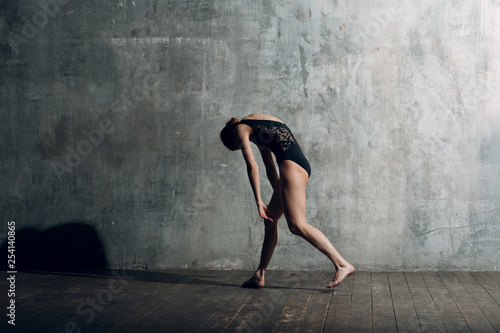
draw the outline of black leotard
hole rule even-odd
[[[247,119],[245,120],[241,120],[239,123],[247,125],[251,127],[253,131],[250,137],[250,140],[258,145],[262,145],[268,147],[275,155],[278,164],[284,160],[290,160],[296,163],[306,170],[310,178],[311,175],[311,168],[298,143],[289,128],[283,123],[270,120],[263,120]]]

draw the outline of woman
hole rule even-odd
[[[265,272],[273,253],[278,240],[278,221],[284,213],[290,232],[305,239],[328,257],[334,264],[336,271],[332,281],[326,287],[331,288],[340,284],[345,277],[353,273],[355,269],[341,256],[322,232],[307,223],[305,218],[306,196],[306,185],[310,179],[311,171],[310,166],[293,135],[288,128],[279,118],[263,114],[253,113],[239,121],[233,117],[221,132],[221,140],[229,150],[242,150],[243,156],[246,162],[248,175],[260,216],[264,219],[265,227],[265,234],[259,266],[253,277],[244,283],[242,287],[254,288],[263,287],[265,283]],[[259,170],[251,148],[250,141],[257,145],[263,159],[267,176],[274,190],[271,200],[268,206],[261,200]],[[279,169],[279,178],[276,170],[272,154],[275,154]]]

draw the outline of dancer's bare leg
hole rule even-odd
[[[274,221],[265,221],[265,232],[264,241],[262,247],[260,262],[259,266],[253,277],[243,283],[242,287],[249,288],[256,288],[263,287],[265,283],[265,272],[268,265],[270,261],[277,243],[278,239],[278,223]]]
[[[334,287],[341,283],[346,277],[355,271],[354,267],[344,259],[322,232],[307,223],[305,216],[306,200],[306,193],[305,189],[308,182],[308,176],[306,171],[292,161],[283,161],[280,165],[281,179],[281,192],[284,212],[290,231],[306,240],[329,258],[335,266],[336,272],[331,283],[327,285],[328,289]]]
[[[283,213],[279,189],[274,192],[268,208],[272,215],[274,221],[264,221],[265,227],[265,233],[259,266],[253,277],[243,283],[242,287],[249,288],[256,288],[263,287],[265,283],[265,272],[274,252],[274,250],[278,241],[278,221]]]

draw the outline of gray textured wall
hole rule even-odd
[[[130,1],[65,0],[27,1],[6,0],[0,3],[1,58],[0,107],[1,168],[0,221],[16,220],[18,231],[32,226],[42,230],[74,221],[84,221],[98,232],[111,267],[253,268],[258,264],[263,227],[254,205],[241,154],[229,152],[219,143],[218,132],[230,115],[240,117],[252,112],[265,112],[282,118],[293,130],[314,170],[308,189],[307,219],[325,233],[342,254],[360,269],[499,269],[500,259],[500,65],[500,1],[310,1],[298,0],[276,1]],[[289,233],[283,220],[278,247],[270,267],[286,269],[330,269],[331,263],[303,240]],[[270,199],[269,185],[263,186],[264,198]],[[6,225],[0,236],[6,237]]]

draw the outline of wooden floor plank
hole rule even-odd
[[[252,300],[245,306],[236,318],[227,327],[225,331],[230,332],[238,331],[261,332],[271,332],[279,321],[282,314],[291,297],[299,290],[306,289],[305,284],[308,276],[301,272],[271,271],[272,275],[269,279],[266,272],[266,287],[254,291]]]
[[[188,310],[187,317],[180,318],[177,316],[179,323],[178,328],[182,327],[185,332],[197,330],[201,332],[210,331],[222,331],[233,319],[245,304],[249,301],[252,296],[250,290],[240,288],[241,283],[252,274],[248,271],[234,271],[222,276],[220,280],[209,282],[212,286],[211,291],[206,297],[202,297],[207,301],[200,307],[197,307],[197,311]],[[201,292],[196,292],[189,297],[195,301]]]
[[[47,289],[31,290],[30,295],[31,302],[36,308],[36,310],[25,316],[21,313],[21,316],[30,321],[45,321],[51,323],[51,330],[62,329],[71,317],[74,320],[83,318],[83,316],[78,316],[77,311],[80,304],[84,303],[90,298],[96,297],[104,282],[97,279],[90,281],[85,277],[71,275],[67,276],[56,276],[53,280],[53,285]],[[61,290],[64,290],[65,295],[65,300],[64,307],[53,307],[61,297]],[[27,310],[23,305],[20,309]]]
[[[154,322],[146,320],[151,318],[151,314],[162,306],[163,304],[171,302],[171,299],[175,299],[179,294],[169,290],[170,285],[159,283],[151,283],[140,281],[142,282],[136,282],[138,290],[132,290],[127,292],[127,296],[137,300],[137,301],[131,304],[130,308],[122,313],[122,320],[111,320],[116,323],[110,328],[109,332],[125,332],[123,333],[135,332],[142,328]],[[151,293],[145,296],[142,291],[147,288],[151,289]],[[115,311],[114,314],[119,316],[119,311]]]
[[[305,314],[304,319],[300,324],[299,328],[299,332],[310,333],[318,333],[323,331],[325,323],[329,310],[329,306],[334,290],[325,288],[325,285],[331,277],[327,272],[320,272],[318,283],[311,297],[311,299]]]
[[[70,275],[60,274],[54,280],[54,285],[45,291],[45,295],[41,295],[41,302],[37,301],[38,293],[30,300],[36,305],[36,310],[32,312],[32,316],[28,317],[22,316],[24,325],[30,322],[43,323],[45,331],[61,332],[65,330],[65,325],[70,322],[74,322],[77,327],[82,329],[88,326],[87,320],[102,324],[102,319],[107,317],[111,308],[115,305],[123,304],[114,299],[104,307],[99,306],[98,310],[93,310],[86,302],[90,299],[95,299],[100,296],[103,297],[104,293],[99,293],[108,289],[111,278],[105,277],[69,274]],[[91,317],[90,311],[92,311],[94,316],[91,321]],[[32,331],[30,328],[26,327],[25,331]],[[82,312],[78,315],[79,305]],[[107,302],[107,299],[103,298],[102,300]],[[27,309],[23,305],[22,309]],[[84,307],[80,307],[83,303]]]
[[[372,273],[372,295],[373,317],[373,333],[386,333],[397,332],[397,328],[396,323],[389,281],[387,273]]]
[[[236,292],[219,308],[217,312],[213,314],[209,320],[197,331],[199,332],[221,332],[238,316],[240,311],[247,305],[252,297],[255,290],[247,289],[241,289]]]
[[[361,272],[354,277],[349,324],[349,332],[372,332],[372,305],[371,301],[372,297],[371,292],[372,285],[371,280],[371,272]]]
[[[496,332],[487,319],[484,314],[470,295],[457,278],[453,272],[438,272],[439,276],[443,282],[457,306],[467,322],[470,328],[474,332],[483,332],[487,333],[489,332],[494,333]]]
[[[481,285],[495,301],[498,304],[500,304],[500,284],[499,284],[492,278],[493,274],[486,272],[471,272],[471,274]]]
[[[290,272],[280,271],[268,271],[266,274],[266,287],[259,289],[241,289],[235,293],[249,293],[250,297],[246,303],[235,312],[231,319],[218,327],[204,325],[200,332],[213,330],[214,331],[231,331],[235,330],[257,332],[270,332],[277,321],[287,301],[293,294],[294,290],[300,286],[300,283],[296,283],[295,275],[291,275]],[[228,306],[223,305],[222,311]]]
[[[168,272],[168,271],[157,274],[156,273],[149,275],[139,272],[135,273],[135,279],[131,285],[126,287],[125,291],[118,296],[122,303],[129,303],[129,309],[116,308],[113,314],[122,316],[122,320],[114,320],[112,316],[107,317],[116,323],[109,330],[109,332],[135,332],[139,330],[147,330],[150,326],[155,324],[153,314],[172,303],[182,299],[191,293],[193,283],[199,279],[189,271]],[[159,320],[158,324],[162,324],[163,320]]]
[[[52,288],[56,286],[55,280],[57,279],[58,275],[51,274],[47,273],[37,273],[23,272],[16,275],[17,284],[23,289],[20,289],[25,296],[33,291],[42,289],[44,290]],[[35,275],[37,279],[32,279]]]
[[[489,275],[492,280],[494,280],[500,287],[500,271],[497,271],[493,272],[484,272]]]
[[[321,272],[304,272],[297,276],[297,287],[285,305],[278,321],[273,329],[273,332],[297,332],[300,326],[300,324],[303,320],[311,299],[314,292],[319,286],[318,284],[322,283],[320,280]]]
[[[428,289],[434,301],[434,303],[448,332],[470,333],[471,331],[465,319],[448,291],[439,276],[436,272],[423,272],[421,274]]]
[[[223,274],[218,277],[219,285],[211,286],[207,292],[203,292],[203,297],[198,296],[193,297],[195,304],[190,310],[186,312],[180,322],[178,329],[181,332],[195,332],[205,324],[211,317],[229,298],[232,294],[238,292],[240,289],[239,285],[249,276],[250,272],[225,271]]]
[[[227,272],[223,272],[225,276],[215,275],[211,273],[194,274],[190,273],[194,278],[184,284],[177,282],[176,289],[168,291],[169,300],[164,300],[162,304],[142,319],[136,323],[142,327],[139,331],[152,329],[151,323],[161,324],[164,331],[173,331],[188,324],[187,321],[195,315],[194,310],[199,308],[199,306],[208,300],[219,299],[216,294],[218,290],[222,290],[226,276],[231,275]]]
[[[467,272],[456,272],[455,275],[458,279],[465,289],[481,310],[492,326],[496,330],[494,331],[500,332],[500,306],[475,278],[471,274]]]
[[[421,330],[416,311],[407,283],[404,273],[395,272],[388,274],[390,287],[391,291],[398,332],[421,332]]]
[[[353,281],[361,272],[356,272],[356,273],[345,278],[344,280],[339,286],[335,287],[329,306],[329,311],[325,323],[323,332],[347,332],[349,328],[352,295],[353,291]]]
[[[194,271],[171,270],[162,272],[138,271],[127,271],[129,279],[121,292],[114,294],[90,321],[89,312],[77,314],[78,306],[89,299],[109,294],[110,282],[118,288],[120,282],[110,269],[89,274],[51,273],[19,273],[15,288],[20,291],[16,300],[16,328],[23,332],[64,332],[66,324],[73,321],[82,332],[105,333],[195,332],[280,332],[396,332],[411,331],[438,332],[466,332],[498,332],[500,325],[500,272],[412,272],[382,273],[358,272],[348,277],[332,292],[324,288],[332,272],[302,272],[268,271],[265,288],[257,290],[242,289],[239,285],[254,273],[249,271]],[[10,332],[5,320],[0,325],[0,332]],[[92,309],[87,305],[84,310]]]
[[[285,273],[281,272],[267,271],[266,274],[266,286],[259,289],[251,289],[252,297],[250,301],[241,310],[238,315],[223,329],[228,332],[239,331],[247,332],[245,331],[257,332],[261,331],[263,325],[270,325],[265,321],[274,315],[275,316],[276,307],[283,307],[275,302],[280,302],[280,298],[283,294],[280,289],[275,289],[275,286],[284,283],[284,277]],[[246,280],[252,275],[247,275],[244,280]]]
[[[438,310],[435,305],[431,295],[420,273],[418,272],[410,272],[405,274],[406,279],[411,296],[414,304],[418,319],[422,332],[433,332],[437,333],[442,332],[446,332],[446,329],[440,315]]]

